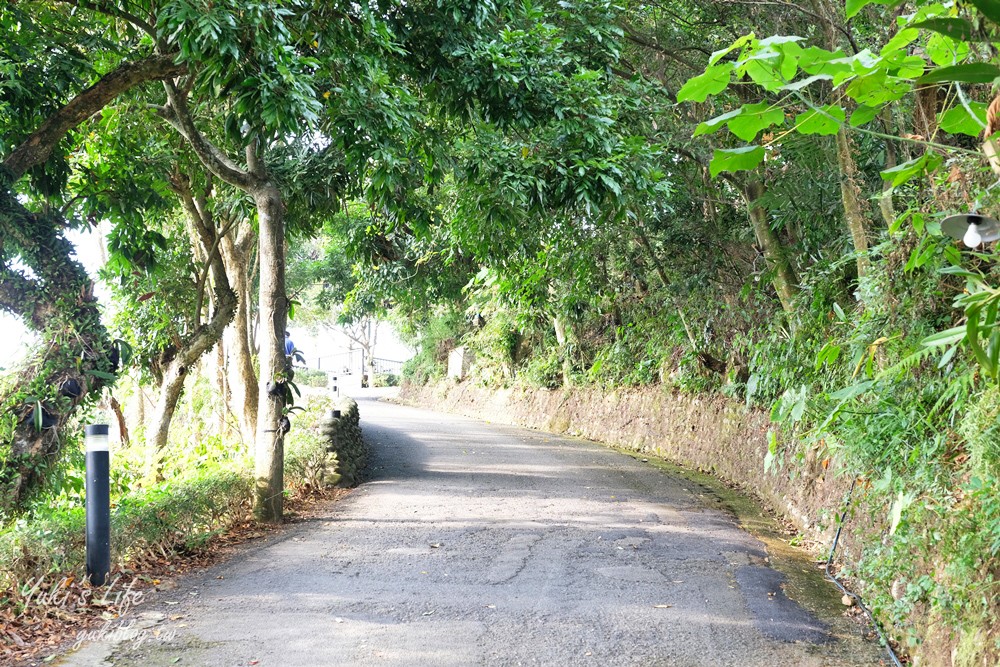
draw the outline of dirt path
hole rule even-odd
[[[860,627],[838,614],[836,590],[817,581],[818,595],[802,604],[788,598],[764,544],[739,528],[727,513],[706,506],[700,486],[595,444],[361,399],[362,428],[373,452],[370,480],[333,507],[329,516],[290,529],[278,538],[256,544],[228,562],[179,582],[180,586],[135,610],[135,635],[93,641],[59,665],[265,665],[277,667],[327,665],[734,665],[755,666],[879,664],[879,648],[860,639]]]

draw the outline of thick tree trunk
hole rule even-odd
[[[42,334],[39,352],[27,367],[18,384],[0,397],[0,413],[13,416],[16,424],[9,447],[0,458],[0,506],[17,508],[42,478],[48,462],[55,459],[61,445],[59,431],[82,401],[100,391],[108,374],[116,372],[118,359],[107,331],[101,322],[91,279],[81,265],[72,258],[75,249],[61,234],[67,223],[56,215],[44,215],[29,212],[8,188],[9,183],[0,178],[0,282],[0,308],[19,316],[28,325]],[[31,270],[28,274],[13,263],[15,257]]]
[[[788,313],[792,313],[794,309],[794,298],[798,292],[797,278],[787,258],[784,247],[770,226],[767,210],[760,205],[758,200],[764,195],[764,185],[758,181],[751,181],[744,187],[744,194],[749,212],[749,217],[756,237],[760,245],[772,276],[772,282],[783,309]]]
[[[267,384],[277,385],[287,378],[287,361],[284,352],[284,335],[287,319],[287,300],[285,292],[284,206],[280,191],[272,184],[268,183],[252,192],[258,213],[260,270],[259,302],[260,326],[260,375],[255,460],[256,495],[255,502],[255,514],[259,521],[281,522],[283,514],[283,433],[280,428],[285,402],[283,393],[267,391]]]
[[[240,168],[235,161],[206,140],[195,127],[187,106],[186,96],[172,82],[165,84],[169,106],[159,109],[159,114],[185,138],[201,162],[216,176],[247,193],[254,199],[258,217],[260,269],[259,303],[260,331],[260,371],[255,458],[256,491],[255,496],[255,514],[261,521],[280,522],[283,514],[283,433],[280,429],[285,403],[283,392],[269,393],[266,388],[283,382],[288,378],[284,353],[284,334],[287,318],[287,298],[285,294],[284,223],[284,205],[280,190],[271,180],[266,168],[260,161],[254,143],[248,146],[245,153],[247,169]]]

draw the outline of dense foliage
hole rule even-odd
[[[71,514],[78,505],[79,444],[69,437],[77,407],[101,401],[132,426],[134,456],[122,489],[177,474],[164,460],[198,470],[257,441],[258,496],[281,499],[283,422],[297,420],[290,371],[278,348],[288,314],[317,325],[364,326],[372,318],[390,318],[418,351],[405,370],[414,382],[443,377],[448,352],[462,344],[476,353],[472,380],[493,386],[658,385],[680,392],[717,392],[773,414],[776,432],[763,467],[775,474],[808,449],[863,481],[865,505],[880,525],[850,564],[857,585],[916,652],[931,626],[948,628],[941,642],[967,663],[996,661],[1000,535],[995,483],[1000,473],[1000,294],[995,243],[968,249],[941,232],[945,216],[963,211],[999,216],[997,189],[978,137],[1000,123],[992,106],[1000,12],[993,2],[672,2],[661,3],[460,1],[348,4],[288,0],[22,1],[0,6],[0,187],[0,305],[43,334],[42,351],[0,390],[0,478],[7,512],[44,521],[49,499]],[[111,229],[104,271],[116,315],[101,318],[91,280],[75,261],[63,230],[100,224]],[[312,475],[324,465],[306,431],[290,443],[293,471]],[[139,365],[130,383],[108,390],[132,350]]]

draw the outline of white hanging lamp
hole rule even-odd
[[[990,217],[974,213],[953,215],[944,219],[941,224],[941,229],[943,233],[953,238],[962,240],[967,247],[976,249],[980,244],[1000,240],[1000,222]]]

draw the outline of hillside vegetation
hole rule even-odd
[[[418,351],[405,372],[417,384],[443,377],[449,352],[462,345],[475,354],[470,381],[489,387],[660,387],[693,395],[721,395],[771,414],[773,438],[759,469],[781,475],[793,457],[811,457],[860,481],[877,526],[846,574],[905,647],[928,664],[997,664],[1000,532],[1000,278],[995,241],[982,217],[983,242],[943,223],[955,213],[1000,217],[1000,190],[982,143],[998,125],[1000,6],[991,0],[952,3],[849,0],[664,2],[449,0],[345,4],[290,0],[21,0],[0,5],[0,306],[38,334],[37,347],[0,385],[0,502],[5,534],[53,538],[46,526],[77,526],[82,498],[81,423],[112,419],[121,442],[114,492],[123,513],[142,518],[175,489],[193,490],[191,525],[208,535],[252,504],[257,520],[281,521],[286,441],[320,422],[322,408],[302,405],[294,355],[283,348],[287,324],[348,329],[371,360],[370,320],[390,319]],[[96,229],[107,246],[97,290],[65,235],[69,229]],[[65,565],[23,559],[14,581],[35,566],[51,574]]]

